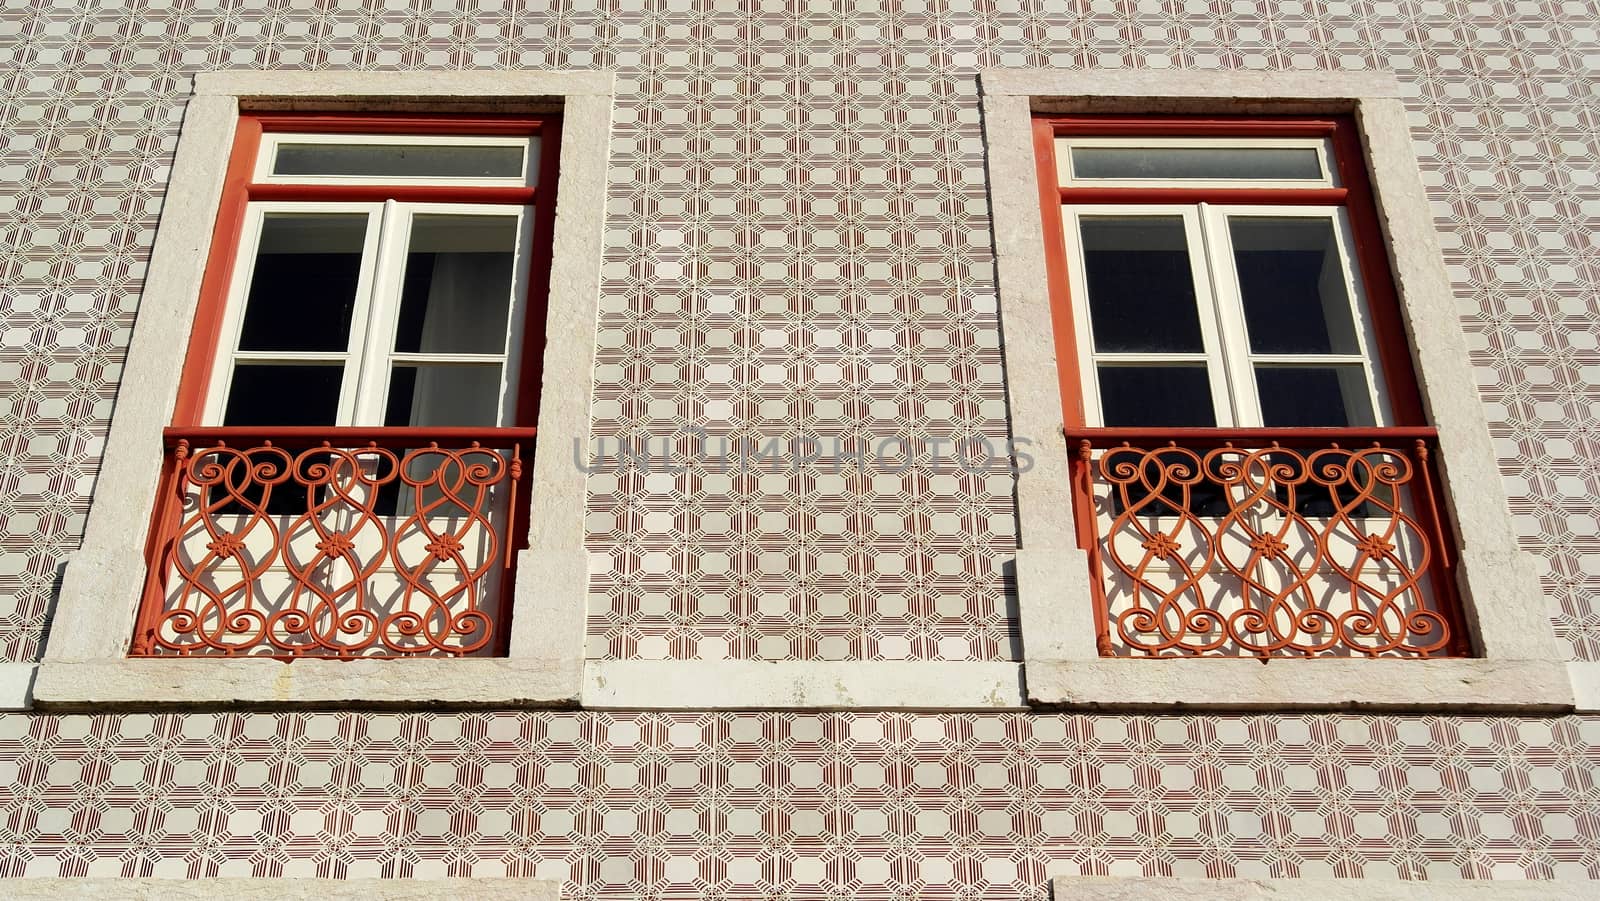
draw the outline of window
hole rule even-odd
[[[1432,468],[1430,432],[1395,434],[1394,390],[1415,396],[1404,361],[1387,371],[1377,357],[1380,323],[1369,284],[1389,278],[1385,267],[1360,265],[1355,231],[1372,223],[1360,172],[1340,168],[1354,138],[1350,120],[1111,120],[1085,116],[1043,122],[1040,154],[1053,159],[1067,290],[1056,301],[1073,345],[1081,390],[1079,505],[1096,580],[1103,655],[1426,656],[1466,652]]]
[[[1218,205],[1202,202],[1187,206],[1121,205],[1070,207],[1065,211],[1067,250],[1076,306],[1087,418],[1111,426],[1368,426],[1388,423],[1381,373],[1371,363],[1372,334],[1358,277],[1350,265],[1348,224],[1342,208]]]
[[[1221,73],[992,70],[980,74],[1012,435],[1032,442],[1033,467],[1018,473],[1017,587],[1028,698],[1036,703],[1118,707],[1559,708],[1572,702],[1531,567],[1515,541],[1411,140],[1401,86],[1387,73]],[[1167,386],[1126,391],[1107,405],[1099,374],[1122,365]],[[1292,405],[1273,402],[1274,378],[1302,378]],[[1188,376],[1189,401],[1171,400],[1180,376]]]
[[[544,199],[554,177],[540,151],[556,141],[556,123],[540,118],[242,116],[231,163],[239,178],[225,199],[174,423],[166,435],[171,458],[155,512],[157,536],[132,652],[136,656],[178,655],[375,657],[504,654],[515,554],[514,525],[526,517],[527,493],[517,491],[538,407],[538,338],[550,226]]]
[[[514,367],[518,346],[512,339],[524,314],[531,225],[527,208],[492,205],[389,203],[378,204],[262,202],[250,204],[222,333],[228,352],[220,355],[207,395],[205,421],[223,425],[287,425],[492,426],[510,423],[518,383]]]

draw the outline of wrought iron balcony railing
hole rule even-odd
[[[1455,588],[1453,545],[1435,466],[1436,431],[1428,428],[1334,429],[1098,429],[1068,429],[1068,445],[1075,449],[1074,490],[1080,542],[1090,556],[1101,655],[1289,657],[1356,656],[1434,657],[1469,653]]]
[[[517,535],[527,514],[527,491],[519,491],[525,450],[532,451],[535,429],[393,428],[196,428],[166,430],[167,453],[147,554],[149,570],[131,651],[132,656],[194,655],[357,658],[504,654]]]

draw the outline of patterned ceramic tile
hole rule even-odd
[[[822,659],[1010,659],[1018,652],[1004,567],[1015,540],[1009,478],[942,467],[929,450],[1007,437],[974,70],[990,65],[1220,69],[1393,68],[1407,83],[1416,137],[1525,547],[1545,557],[1552,618],[1578,659],[1600,656],[1594,468],[1600,359],[1592,286],[1600,274],[1592,223],[1600,208],[1592,69],[1598,42],[1592,11],[1583,3],[1068,3],[1063,0],[876,2],[442,2],[417,10],[342,4],[182,3],[0,7],[0,211],[0,386],[0,638],[6,659],[36,658],[58,570],[80,534],[190,72],[219,66],[404,68],[603,67],[619,71],[596,382],[589,527],[595,570],[590,609],[591,653],[604,657]],[[853,461],[899,439],[917,442],[901,473]]]
[[[510,713],[415,715],[327,714],[0,717],[0,875],[544,876],[566,879],[572,898],[1040,898],[1049,873],[1406,878],[1600,878],[1600,788],[1595,781],[1600,721],[1333,717],[1167,718],[1015,715]]]
[[[1008,437],[975,72],[985,66],[1229,69],[1392,68],[1405,83],[1416,143],[1523,546],[1543,558],[1552,618],[1575,659],[1600,659],[1600,305],[1600,155],[1599,30],[1592,5],[1576,2],[881,0],[442,0],[421,6],[258,0],[40,4],[0,0],[0,659],[36,660],[60,567],[79,541],[191,72],[211,68],[611,68],[618,71],[590,461],[590,653],[607,658],[1013,659],[1019,651],[1004,569],[1016,538],[1009,476],[963,468],[948,452]],[[1600,722],[1581,720],[608,714],[412,715],[359,714],[12,717],[0,721],[0,874],[553,875],[571,879],[576,897],[1038,898],[1047,872],[1600,879]],[[884,448],[902,465],[858,467]]]

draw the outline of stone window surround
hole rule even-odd
[[[997,70],[980,75],[1008,399],[1014,435],[1033,438],[1034,468],[1018,476],[1017,581],[1028,700],[1037,705],[1119,709],[1455,709],[1552,712],[1573,709],[1574,688],[1550,624],[1534,560],[1518,548],[1502,483],[1414,151],[1399,82],[1387,72],[1241,72]],[[1338,659],[1262,661],[1236,658],[1136,659],[1098,656],[1087,554],[1077,544],[1046,272],[1031,124],[1037,113],[1187,114],[1191,115],[1354,114],[1361,136],[1426,412],[1440,435],[1440,461],[1447,502],[1458,535],[1459,577],[1465,616],[1479,657],[1467,659]]]
[[[32,684],[32,703],[39,708],[123,704],[265,703],[510,705],[524,703],[575,704],[582,688],[587,562],[583,542],[584,474],[570,460],[570,447],[587,444],[602,248],[602,236],[613,88],[610,72],[485,72],[225,71],[199,73],[185,113],[133,334],[81,548],[66,567],[45,653]],[[162,461],[162,430],[170,423],[184,359],[172,349],[187,346],[239,111],[300,109],[378,112],[442,111],[534,113],[562,112],[563,124],[539,428],[540,444],[552,450],[534,455],[528,547],[519,553],[510,652],[505,658],[387,660],[127,658],[146,567],[143,550]]]

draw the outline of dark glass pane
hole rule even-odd
[[[1105,427],[1208,427],[1216,424],[1207,372],[1204,365],[1134,366],[1102,366],[1098,368],[1102,413]]]
[[[1330,488],[1306,477],[1306,456],[1295,453],[1267,454],[1268,466],[1274,477],[1267,486],[1272,496],[1283,506],[1308,517],[1329,517],[1340,511],[1354,518],[1385,515],[1380,507],[1370,501],[1356,502],[1363,488],[1380,502],[1393,504],[1394,489],[1372,481],[1370,470],[1357,468],[1354,474],[1361,482],[1355,485],[1341,484]],[[1110,498],[1113,515],[1136,507],[1140,516],[1155,517],[1176,516],[1183,510],[1204,518],[1219,519],[1233,510],[1235,504],[1242,501],[1259,511],[1265,508],[1259,501],[1245,501],[1254,487],[1230,486],[1210,478],[1203,478],[1191,485],[1169,484],[1153,500],[1139,482],[1112,492]],[[1120,455],[1113,449],[1104,453],[1115,462],[1141,463],[1140,453]],[[1194,453],[1203,458],[1216,447],[1192,447]],[[1156,470],[1150,469],[1146,472],[1152,484],[1159,481]]]
[[[1358,365],[1327,366],[1323,367],[1257,365],[1255,372],[1264,427],[1361,427],[1375,424],[1364,369]]]
[[[1359,354],[1345,275],[1331,220],[1319,218],[1256,218],[1230,217],[1229,224],[1251,350],[1256,353]]]
[[[1339,485],[1332,488],[1312,485],[1303,487],[1297,492],[1293,506],[1296,512],[1305,516],[1317,518],[1330,517],[1341,511],[1346,515],[1357,519],[1373,517],[1385,518],[1389,516],[1384,505],[1394,506],[1396,491],[1394,487],[1380,483],[1373,484],[1369,478],[1366,485]],[[1280,486],[1275,492],[1281,503],[1288,504],[1288,491]],[[1367,496],[1377,500],[1366,500],[1356,503],[1363,490],[1370,492]]]
[[[434,364],[430,365],[396,365],[392,373],[384,425],[421,427],[494,426],[499,422],[501,366],[497,365]]]
[[[509,216],[429,216],[416,216],[411,230],[395,346],[397,352],[504,354],[507,338],[507,325],[517,238],[517,220]]]
[[[335,424],[344,366],[340,363],[305,365],[240,363],[235,366],[223,422],[224,426],[302,426]]]
[[[1231,510],[1225,487],[1209,479],[1203,479],[1197,483],[1186,486],[1170,484],[1160,492],[1154,500],[1145,500],[1151,496],[1150,491],[1137,484],[1128,486],[1126,498],[1121,490],[1113,491],[1110,496],[1112,515],[1120,515],[1134,506],[1141,517],[1162,517],[1177,516],[1181,512],[1187,512],[1202,518],[1221,518]],[[1195,449],[1203,457],[1208,448]]]
[[[367,225],[366,214],[270,214],[265,215],[253,268],[238,348],[245,351],[347,351]]]
[[[515,178],[524,174],[523,148],[519,146],[445,146],[429,145],[319,144],[283,144],[278,148],[273,169],[274,175],[296,175],[419,178]]]
[[[1227,148],[1177,147],[1079,147],[1072,150],[1074,176],[1084,179],[1320,180],[1323,176],[1319,155],[1314,148],[1231,147]]]
[[[1201,352],[1204,348],[1183,219],[1176,217],[1085,217],[1080,222],[1090,316],[1095,350],[1099,352]]]
[[[342,364],[305,365],[258,364],[236,364],[223,424],[227,426],[291,426],[330,425],[335,424],[343,370]],[[219,509],[221,513],[244,515],[263,508],[269,514],[283,516],[306,512],[312,499],[304,485],[292,479],[269,489],[253,480],[234,487],[238,497]],[[208,498],[208,503],[220,499],[222,494]],[[302,447],[289,447],[297,453]]]

